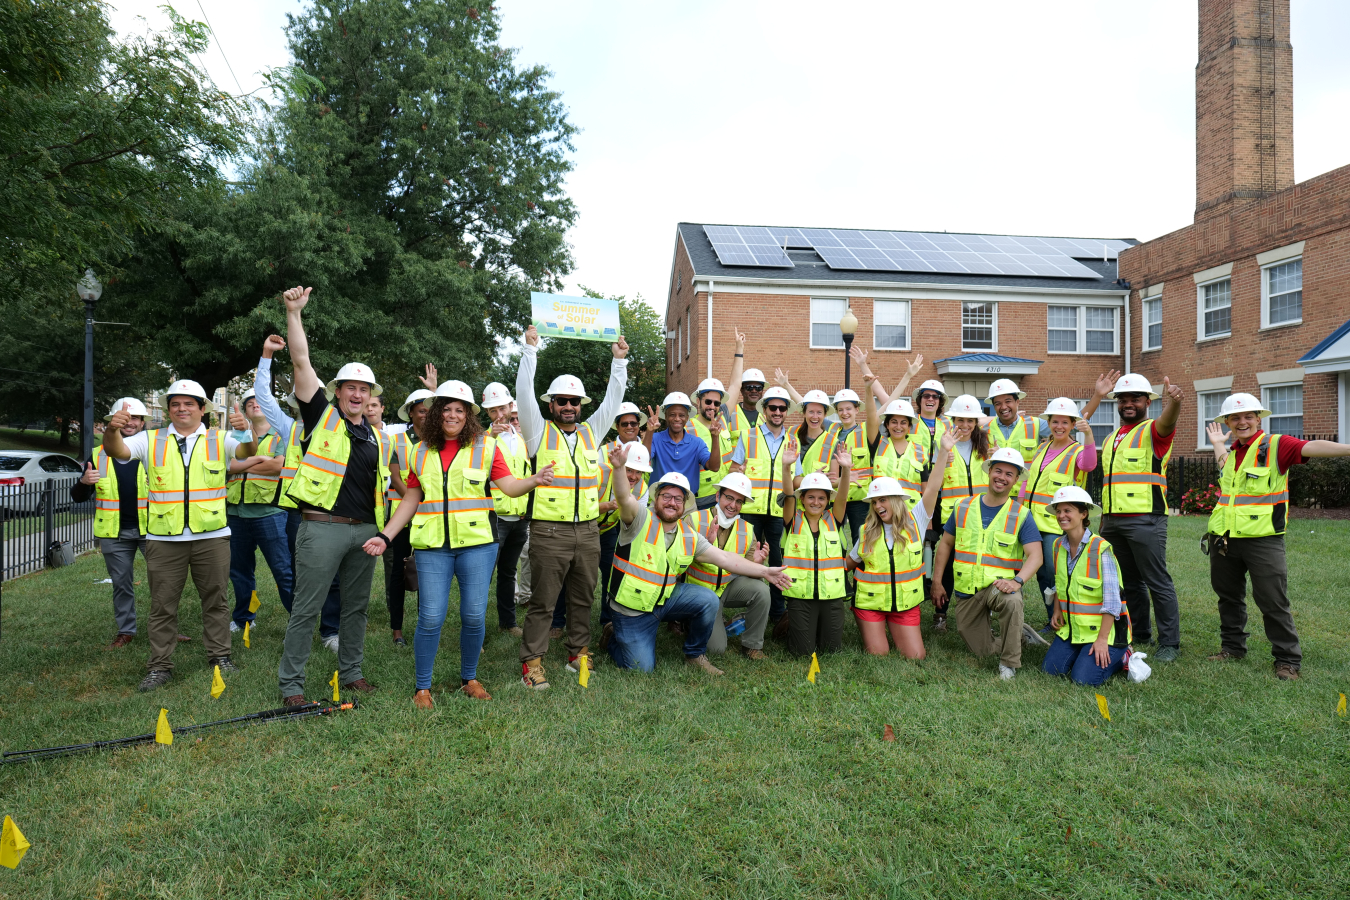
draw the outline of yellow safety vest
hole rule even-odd
[[[529,476],[529,459],[523,436],[516,434],[515,449],[510,451],[506,444],[498,439],[497,446],[513,476],[518,479],[523,479]],[[497,515],[523,516],[528,513],[530,498],[527,493],[512,499],[493,486],[492,494]]]
[[[1229,451],[1218,481],[1221,495],[1210,517],[1208,529],[1213,534],[1227,534],[1234,539],[1277,535],[1285,533],[1288,504],[1288,474],[1280,472],[1277,460],[1280,436],[1263,433],[1246,451],[1240,469],[1234,463],[1237,453]]]
[[[997,419],[987,425],[985,429],[991,446],[995,449],[1010,448],[1016,450],[1022,455],[1024,462],[1029,462],[1034,457],[1043,438],[1042,430],[1043,422],[1038,418],[1022,416],[1019,412],[1018,421],[1008,438],[1004,437]]]
[[[490,514],[495,510],[488,485],[495,452],[495,438],[480,434],[469,449],[461,445],[447,471],[443,469],[440,452],[419,441],[410,464],[420,483],[422,498],[411,522],[410,542],[414,549],[456,549],[492,543],[495,539]]]
[[[758,416],[754,425],[751,424],[742,406],[738,403],[723,416],[724,425],[728,427],[733,446],[742,439],[752,430],[758,430],[759,425],[763,424],[765,420],[762,411]]]
[[[777,458],[790,437],[785,430],[776,452],[771,452],[759,426],[748,429],[745,435],[745,473],[752,483],[753,498],[742,506],[742,515],[771,513],[771,498],[774,493],[773,489],[779,480]],[[772,508],[775,513],[782,506],[774,500]]]
[[[94,536],[101,538],[116,538],[120,532],[120,500],[118,483],[115,471],[110,471],[109,458],[101,446],[95,446],[93,453],[93,464],[100,477],[95,487]],[[136,458],[125,464],[134,466],[136,470],[138,518],[138,528],[141,535],[146,534],[148,514],[148,495],[146,470]]]
[[[1086,487],[1088,473],[1078,470],[1076,462],[1084,446],[1075,441],[1059,454],[1050,466],[1042,467],[1050,446],[1049,442],[1042,445],[1029,465],[1025,480],[1028,498],[1036,526],[1044,534],[1056,534],[1062,531],[1048,505],[1054,495],[1060,488],[1071,485]]]
[[[649,510],[647,524],[641,540],[632,543],[628,560],[616,555],[613,565],[623,573],[623,579],[614,601],[629,609],[644,613],[650,612],[667,600],[678,580],[693,563],[697,535],[692,525],[684,518],[678,519],[678,531],[668,549],[666,545],[666,534],[658,517]]]
[[[872,474],[874,478],[889,477],[898,481],[904,491],[905,498],[910,505],[918,503],[924,488],[922,473],[927,466],[925,452],[920,444],[912,440],[907,440],[904,452],[898,454],[890,437],[882,437],[879,441],[874,455]]]
[[[727,587],[730,577],[722,568],[695,560],[690,566],[686,574],[686,581],[707,587],[720,597]],[[735,521],[734,532],[726,532],[727,547],[723,548],[734,555],[743,558],[749,550],[753,539],[753,529],[743,518],[739,517]],[[698,510],[693,517],[693,526],[698,533],[703,534],[714,547],[721,547],[720,543],[712,538],[717,519],[717,509]]]
[[[988,487],[988,476],[983,467],[983,460],[979,458],[972,446],[971,462],[969,466],[959,451],[954,448],[950,454],[943,474],[942,487],[940,493],[940,522],[945,523],[960,499],[977,496],[986,492]]]
[[[923,538],[912,515],[907,512],[904,529],[893,529],[896,546],[888,548],[884,534],[879,535],[870,553],[862,554],[862,549],[869,535],[867,523],[861,530],[859,552],[862,557],[862,566],[853,572],[857,588],[854,604],[856,608],[884,612],[901,612],[917,606],[924,600],[923,581]]]
[[[146,533],[161,536],[182,535],[186,526],[195,534],[211,532],[226,527],[226,477],[228,465],[224,433],[212,428],[197,437],[186,469],[172,428],[151,430],[148,437],[149,463],[146,474],[149,512]]]
[[[298,469],[304,454],[303,439],[303,427],[300,421],[296,421],[290,426],[281,473],[278,496],[277,505],[287,509],[297,509],[295,501],[288,496],[289,486]]]
[[[545,423],[545,430],[534,459],[533,471],[537,472],[551,463],[555,464],[553,485],[536,487],[531,496],[531,513],[534,520],[576,522],[592,521],[599,517],[599,483],[598,444],[589,424],[583,423],[577,425],[575,450],[570,449],[562,431],[557,425],[550,421]]]
[[[848,430],[837,432],[837,440],[849,447],[852,458],[848,498],[849,501],[865,501],[870,484],[875,474],[867,441],[865,426],[855,425]]]
[[[390,468],[398,471],[406,484],[408,474],[411,470],[412,458],[421,443],[410,438],[407,430],[389,436],[392,446]],[[401,502],[401,498],[390,479],[384,496],[388,505],[386,521],[390,520]]]
[[[1156,458],[1152,441],[1152,420],[1148,419],[1126,432],[1117,449],[1115,438],[1125,430],[1123,426],[1110,434],[1101,446],[1103,479],[1102,504],[1103,514],[1166,514],[1168,510],[1166,498],[1166,472],[1172,449],[1171,444],[1162,459]]]
[[[1082,548],[1072,571],[1070,571],[1067,538],[1062,536],[1055,541],[1052,552],[1056,587],[1056,604],[1062,615],[1064,623],[1055,631],[1058,637],[1072,644],[1094,643],[1100,633],[1103,602],[1103,580],[1102,557],[1113,553],[1109,542],[1094,534],[1088,538],[1087,546]],[[1127,646],[1132,640],[1132,629],[1127,606],[1122,602],[1120,615],[1116,620],[1112,644],[1118,647]]]
[[[940,415],[935,420],[935,428],[931,430],[917,413],[912,419],[913,427],[908,437],[909,443],[918,443],[923,453],[924,467],[920,481],[926,481],[937,452],[940,447],[941,438],[952,427],[950,418]]]
[[[281,485],[281,475],[268,476],[244,472],[236,474],[230,474],[227,479],[227,505],[247,504],[264,505],[276,505]],[[258,456],[271,457],[280,438],[275,432],[270,432],[258,441]]]
[[[600,456],[600,476],[599,503],[614,502],[613,468],[608,463],[608,453],[613,447],[619,445],[620,441],[616,440],[602,446]],[[618,526],[621,522],[621,512],[617,507],[613,510],[602,515],[599,521],[599,532],[604,533]],[[643,473],[638,488],[632,491],[636,497],[646,493],[648,476]]]
[[[345,418],[337,408],[328,406],[309,440],[309,444],[287,492],[291,498],[322,510],[330,510],[337,499],[346,471],[351,448]],[[372,499],[377,528],[383,529],[385,521],[385,486],[389,483],[392,446],[389,436],[378,429],[370,428],[377,442],[377,468],[374,494]]]
[[[735,445],[730,430],[724,423],[724,428],[717,438],[721,448],[721,467],[716,471],[701,470],[697,492],[697,497],[705,497],[716,493],[716,485],[730,472],[731,458]],[[690,420],[688,429],[703,441],[711,452],[713,448],[711,432],[700,415]]]
[[[783,596],[802,599],[830,600],[844,598],[846,591],[846,573],[842,540],[831,511],[827,509],[819,524],[819,531],[813,533],[802,512],[796,512],[793,523],[782,536],[783,562],[786,572],[792,579],[792,585],[783,592]]]
[[[814,473],[828,473],[838,439],[837,426],[831,423],[826,423],[825,428],[809,448],[800,454],[799,461],[802,467],[802,476]],[[799,444],[805,444],[799,432],[798,437]]]
[[[1008,499],[995,515],[988,528],[984,527],[981,511],[977,507],[983,500],[979,496],[961,499],[955,507],[956,525],[953,566],[955,591],[972,596],[1002,578],[1010,579],[1018,574],[1024,559],[1024,551],[1018,535],[1030,512],[1026,505],[1015,499]]]

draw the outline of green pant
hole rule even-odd
[[[737,576],[725,587],[721,596],[721,608],[746,608],[746,626],[740,637],[741,645],[744,650],[762,649],[771,601],[769,586],[764,580]],[[725,654],[727,647],[727,632],[719,611],[719,617],[714,623],[708,642],[707,650],[708,654]]]
[[[318,620],[334,576],[339,578],[341,598],[338,659],[340,684],[349,684],[362,678],[361,669],[371,587],[377,558],[364,553],[362,545],[376,534],[375,524],[352,525],[302,520],[297,531],[295,550],[295,586],[293,603],[279,667],[280,693],[284,697],[304,694],[305,670]]]

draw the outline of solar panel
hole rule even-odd
[[[723,266],[755,266],[785,268],[795,267],[793,263],[767,228],[757,227],[717,226],[706,225],[704,231]]]

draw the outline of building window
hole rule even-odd
[[[1151,401],[1148,408],[1147,415],[1148,419],[1155,419],[1159,418],[1162,412],[1163,404],[1163,400],[1159,398]]]
[[[681,321],[677,321],[675,353],[675,364],[677,367],[681,364],[683,357],[683,346],[684,336],[683,329],[685,324]]]
[[[692,350],[692,311],[690,308],[686,315],[686,330],[685,353],[685,358],[690,357]]]
[[[810,347],[815,348],[838,349],[844,346],[842,334],[839,327],[839,323],[847,308],[847,299],[828,298],[824,299],[813,298],[810,302]]]
[[[1109,435],[1118,425],[1117,417],[1116,400],[1102,400],[1088,421],[1091,428],[1096,445],[1101,446]],[[1084,400],[1076,401],[1080,411],[1086,407],[1088,401]]]
[[[1270,434],[1281,434],[1299,438],[1303,437],[1303,384],[1290,384],[1288,385],[1270,385],[1263,388],[1263,404],[1273,414],[1266,420],[1265,427]]]
[[[1048,352],[1077,353],[1078,317],[1078,307],[1048,306]]]
[[[682,271],[677,274],[677,293],[682,292]]]
[[[1263,272],[1263,326],[1273,326],[1301,322],[1302,310],[1302,259],[1295,259],[1265,268]]]
[[[1064,353],[1093,353],[1116,354],[1116,313],[1114,308],[1090,306],[1077,307],[1048,305],[1048,351]]]
[[[874,327],[873,349],[896,350],[909,350],[909,340],[910,302],[901,300],[876,300],[873,305]]]
[[[1153,350],[1160,349],[1162,345],[1162,299],[1160,295],[1143,300],[1143,311],[1144,319],[1143,328],[1144,350]]]
[[[1231,335],[1231,279],[1226,278],[1221,280],[1205,284],[1199,286],[1199,339],[1225,337]]]
[[[1230,390],[1199,392],[1197,406],[1199,416],[1198,431],[1198,449],[1211,448],[1206,431],[1207,427],[1220,413],[1224,399],[1229,396]]]
[[[967,351],[976,350],[996,350],[996,304],[984,302],[964,302],[962,306],[962,349]]]

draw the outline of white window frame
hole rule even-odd
[[[1047,333],[1047,353],[1057,355],[1093,355],[1112,356],[1119,355],[1120,339],[1120,318],[1117,307],[1092,304],[1075,305],[1058,303],[1047,303],[1046,309]],[[1071,351],[1049,350],[1049,335],[1050,329],[1049,320],[1051,307],[1062,307],[1076,309],[1076,326],[1075,349]],[[1108,351],[1087,351],[1087,334],[1089,330],[1100,331],[1105,329],[1087,329],[1088,309],[1106,309],[1112,313],[1112,349]],[[1068,330],[1057,327],[1053,330]]]
[[[1142,339],[1142,351],[1160,350],[1162,346],[1162,325],[1163,321],[1162,300],[1161,293],[1150,297],[1143,298],[1141,306],[1142,326],[1143,330]],[[1149,344],[1149,331],[1153,324],[1159,325],[1159,342],[1155,345]],[[1149,322],[1149,304],[1156,304],[1158,318],[1156,322]]]
[[[1232,326],[1233,292],[1231,275],[1224,275],[1196,285],[1197,337],[1197,342],[1202,342],[1226,339],[1232,337]],[[1206,336],[1204,321],[1205,316],[1204,299],[1204,289],[1209,286],[1226,281],[1229,282],[1229,298],[1230,324],[1228,332]]]
[[[1261,385],[1261,403],[1266,408],[1270,408],[1269,393],[1272,389],[1280,388],[1298,387],[1302,393],[1305,382],[1299,381],[1281,382]],[[1269,423],[1270,417],[1262,417],[1262,428],[1270,434]],[[1304,427],[1300,429],[1301,434],[1307,434],[1306,421],[1306,410],[1300,414],[1300,418],[1304,420]],[[1307,399],[1301,396],[1302,401]]]
[[[872,346],[874,350],[883,351],[907,352],[911,349],[912,337],[912,306],[910,300],[898,300],[885,299],[873,301],[873,318],[874,330]],[[898,307],[903,306],[904,314],[905,341],[903,347],[882,347],[877,338],[877,330],[878,326],[897,327],[892,323],[886,323],[880,322],[882,310],[888,308],[882,304],[894,304]]]
[[[675,354],[675,365],[677,369],[683,361],[682,349],[683,351],[683,329],[684,325],[683,321],[677,319]]]
[[[838,333],[838,344],[818,345],[814,343],[814,325],[828,322],[834,325],[837,333],[839,320],[843,317],[842,311],[838,316],[831,319],[816,319],[816,303],[843,304],[843,309],[848,310],[848,299],[841,297],[812,297],[809,302],[808,317],[808,345],[812,349],[842,350],[844,346],[842,332]]]
[[[1270,272],[1274,269],[1295,262],[1302,262],[1302,255],[1276,261],[1261,267],[1261,329],[1282,328],[1302,324],[1303,320],[1302,315],[1298,318],[1272,324],[1269,317],[1270,307]],[[1302,277],[1300,283],[1300,293],[1302,293]]]
[[[1094,416],[1101,411],[1106,403],[1111,405],[1109,407],[1112,411],[1111,431],[1107,431],[1107,436],[1120,426],[1118,404],[1113,400],[1104,400],[1100,402],[1097,409],[1094,413]],[[1080,412],[1084,409],[1089,401],[1085,399],[1078,399],[1074,401],[1077,407]],[[1103,446],[1104,438],[1102,443],[1097,443],[1097,439],[1094,432],[1093,437],[1094,444],[1099,447]],[[1095,425],[1102,425],[1107,423],[1094,423],[1089,420],[1089,426]],[[1074,438],[1079,439],[1076,432]]]
[[[684,356],[686,360],[690,357],[692,350],[692,309],[688,309],[686,315],[686,336]]]
[[[977,353],[997,353],[999,348],[998,333],[998,301],[962,301],[961,312],[961,344],[962,352]],[[967,305],[978,304],[987,304],[992,307],[992,331],[991,340],[992,346],[988,348],[970,347],[965,346],[965,311]]]
[[[1196,392],[1196,401],[1198,422],[1197,443],[1197,450],[1213,450],[1206,431],[1207,427],[1213,419],[1206,414],[1205,403],[1205,398],[1212,396],[1217,396],[1221,405],[1223,399],[1227,397],[1232,393],[1231,389],[1222,389]]]

